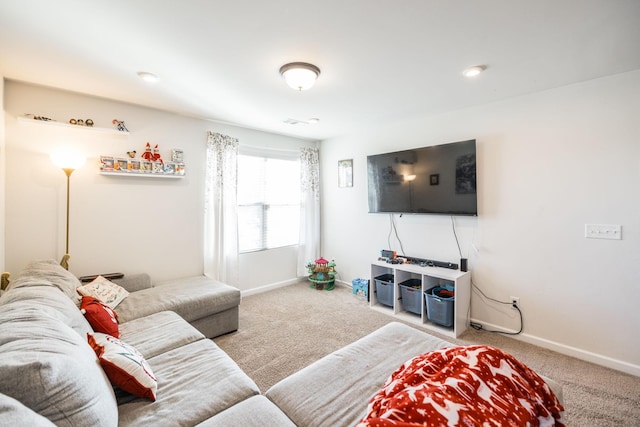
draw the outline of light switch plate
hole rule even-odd
[[[622,240],[621,229],[621,225],[601,224],[585,224],[585,238],[603,239]]]

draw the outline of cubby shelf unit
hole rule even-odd
[[[370,297],[370,308],[423,328],[437,332],[450,337],[457,338],[467,329],[469,323],[471,287],[471,273],[439,267],[424,267],[413,264],[391,264],[381,261],[377,261],[371,264]],[[437,286],[452,285],[455,290],[453,321],[453,327],[446,327],[430,321],[427,315],[424,292]],[[419,279],[421,284],[420,295],[421,314],[417,314],[404,310],[402,304],[400,284],[410,279]],[[393,285],[393,306],[388,306],[379,302],[377,296],[375,278],[387,274],[392,274],[394,278]]]

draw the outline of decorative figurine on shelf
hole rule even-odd
[[[159,162],[163,164],[163,161],[159,152],[158,144],[156,144],[153,150],[153,154],[152,161],[157,162]]]
[[[120,121],[116,119],[112,119],[112,124],[116,125],[117,130],[120,131],[124,132],[128,132],[128,130],[125,125],[124,122],[125,121]]]
[[[135,156],[137,152],[138,151],[133,150],[132,151],[128,151],[127,154],[130,158],[135,158]]]
[[[319,290],[333,290],[335,285],[335,277],[336,273],[335,268],[335,263],[333,260],[330,262],[322,257],[313,262],[309,261],[306,266],[310,275],[309,274],[309,281],[312,282],[311,288],[312,287]]]
[[[141,158],[145,160],[152,161],[153,159],[153,155],[150,144],[151,143],[147,142],[145,147],[145,151],[141,156]]]

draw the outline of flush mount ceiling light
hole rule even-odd
[[[308,63],[300,62],[294,62],[283,65],[280,69],[280,73],[288,85],[295,90],[301,91],[311,88],[320,74],[320,69],[316,66]]]
[[[480,66],[475,66],[465,69],[462,74],[466,77],[474,77],[486,70],[486,66],[482,65],[478,65]]]
[[[147,82],[154,83],[158,81],[159,80],[158,76],[152,73],[140,71],[137,74],[140,78]]]

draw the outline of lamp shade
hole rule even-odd
[[[51,153],[50,157],[53,163],[58,167],[62,169],[70,169],[74,170],[77,169],[83,165],[85,161],[85,157],[79,153],[67,150],[59,150]]]
[[[280,73],[287,84],[292,88],[299,91],[306,90],[312,87],[320,74],[320,69],[314,65],[301,62],[295,62],[293,63],[285,64],[280,69]]]

